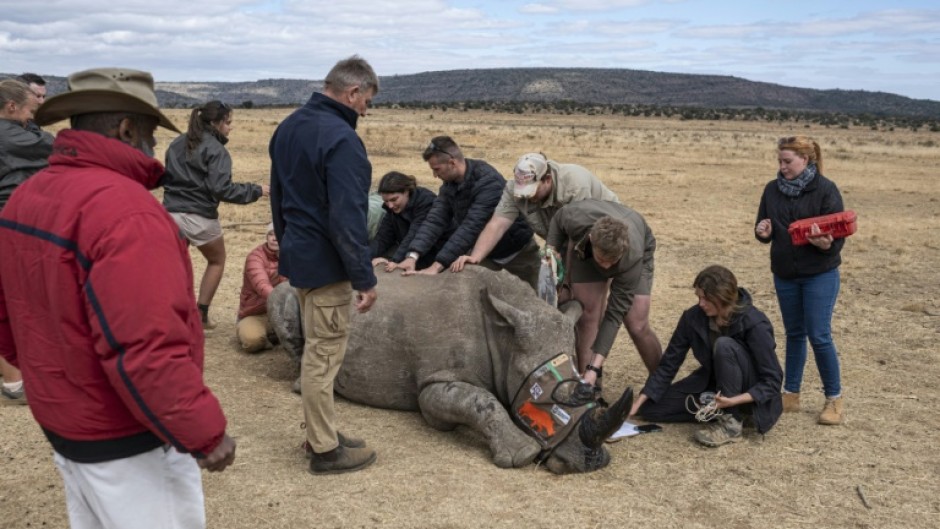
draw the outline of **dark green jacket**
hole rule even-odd
[[[605,356],[609,353],[625,316],[632,306],[634,295],[642,275],[645,255],[652,257],[656,247],[656,241],[644,218],[640,214],[623,204],[595,199],[588,199],[566,205],[557,212],[552,219],[546,242],[563,253],[569,241],[573,242],[575,250],[573,258],[590,263],[601,275],[612,280],[606,311],[592,349],[595,353]],[[629,241],[629,250],[616,265],[606,270],[594,263],[588,234],[596,221],[606,215],[625,221],[628,227]]]

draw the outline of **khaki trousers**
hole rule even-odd
[[[259,352],[269,347],[268,335],[273,332],[273,330],[267,314],[247,316],[241,319],[236,324],[236,328],[237,336],[244,352],[252,353]]]
[[[335,449],[339,445],[335,417],[333,388],[334,380],[345,356],[348,338],[352,293],[351,283],[346,281],[315,289],[297,289],[305,335],[304,350],[301,366],[301,386],[307,438],[315,453],[323,453]]]

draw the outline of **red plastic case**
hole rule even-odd
[[[817,224],[820,230],[821,234],[831,234],[833,238],[844,238],[854,234],[857,230],[857,216],[855,212],[851,210],[847,210],[841,212],[794,221],[788,228],[788,232],[791,237],[792,244],[796,246],[809,244],[807,236],[809,235],[813,224]]]

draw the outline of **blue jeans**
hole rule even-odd
[[[838,354],[831,335],[831,321],[834,307],[840,287],[840,276],[838,268],[812,276],[790,280],[774,276],[774,282],[787,337],[786,348],[784,389],[788,392],[799,393],[807,354],[806,343],[808,337],[813,349],[815,358],[826,397],[833,397],[841,394],[841,381]]]

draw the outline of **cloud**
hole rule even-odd
[[[545,2],[545,4],[567,11],[612,11],[643,6],[651,3],[651,0],[553,0]]]
[[[191,0],[109,0],[49,0],[38,10],[35,3],[8,3],[0,20],[0,69],[60,75],[95,66],[116,65],[150,70],[159,81],[233,81],[280,77],[320,79],[338,59],[357,53],[369,60],[380,75],[454,69],[525,66],[634,68],[661,71],[719,73],[786,83],[821,68],[863,61],[881,75],[854,70],[858,76],[830,81],[847,88],[875,86],[883,87],[906,71],[923,82],[922,97],[933,97],[940,82],[938,43],[940,10],[889,9],[857,14],[840,7],[838,16],[800,15],[756,5],[717,19],[711,4],[687,2],[678,8],[663,0],[531,0],[501,4],[463,0],[362,0],[350,3],[295,0],[206,0],[196,3]],[[737,23],[710,23],[716,20],[741,20]]]
[[[519,12],[525,14],[553,14],[559,12],[559,9],[556,7],[543,4],[533,3],[529,3],[531,4],[526,4],[519,8]]]

